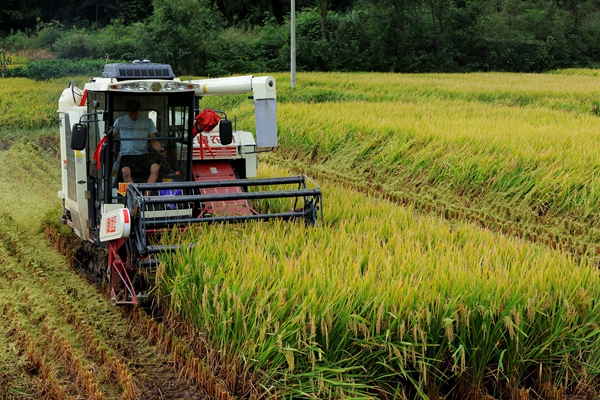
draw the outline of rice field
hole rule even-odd
[[[241,367],[252,372],[268,397],[293,399],[443,399],[528,399],[595,398],[600,392],[600,292],[599,197],[600,84],[595,70],[565,70],[547,74],[388,74],[298,73],[296,89],[290,89],[288,75],[275,74],[278,84],[278,124],[280,145],[275,153],[262,156],[262,176],[282,176],[303,172],[316,179],[324,189],[324,220],[318,228],[277,222],[202,227],[167,241],[196,243],[196,247],[162,260],[155,297],[173,316],[200,330],[224,358],[239,360]],[[243,98],[205,98],[201,106],[225,109],[239,129],[253,129],[253,106]],[[56,86],[51,106],[39,101],[39,113],[17,118],[5,107],[0,126],[10,130],[19,118],[31,118],[31,127],[49,127],[43,115],[54,111],[60,90]],[[37,84],[7,80],[10,85]]]
[[[151,318],[141,309],[116,308],[103,292],[75,270],[87,260],[68,228],[57,221],[62,211],[55,196],[60,187],[60,171],[57,167],[56,150],[42,148],[44,141],[21,137],[8,149],[0,149],[0,163],[4,170],[0,177],[0,217],[0,400],[34,399],[38,400],[119,399],[123,400],[162,399],[234,398],[221,383],[235,369],[211,350],[201,338],[188,339],[186,332]],[[241,372],[235,375],[240,395],[249,385]]]
[[[538,393],[565,391],[578,395],[598,385],[600,350],[598,269],[575,262],[563,253],[507,237],[464,223],[450,224],[437,218],[419,216],[412,210],[335,185],[325,185],[326,222],[316,229],[296,224],[270,223],[200,228],[184,240],[196,243],[196,247],[164,261],[161,272],[161,291],[173,312],[202,329],[223,352],[233,353],[264,374],[264,380],[286,398],[437,398],[438,393],[454,398],[512,397],[520,390],[534,389]],[[273,169],[274,176],[286,172]]]
[[[56,111],[58,107],[58,101],[63,90],[69,87],[70,82],[69,78],[54,79],[42,82],[24,78],[5,78],[0,81],[0,135],[4,136],[13,135],[16,130],[22,135],[24,130],[44,130],[46,134],[56,134],[58,130],[58,120]],[[75,77],[73,82],[81,87],[90,78]]]
[[[357,74],[319,74],[307,76],[296,96],[306,101],[288,101],[283,93],[279,108],[280,147],[274,158],[279,162],[327,179],[333,179],[382,194],[401,203],[412,204],[447,218],[469,219],[489,228],[561,249],[579,257],[596,258],[599,252],[598,210],[600,197],[599,166],[596,149],[600,133],[598,105],[600,85],[596,77],[585,72],[581,75],[553,74],[532,75],[516,74],[413,75]],[[329,93],[318,100],[310,98],[311,89]]]
[[[317,229],[279,223],[201,229],[187,239],[198,246],[163,264],[162,291],[173,313],[202,328],[223,351],[239,355],[264,376],[265,387],[273,387],[282,398],[521,398],[562,398],[566,396],[592,396],[599,386],[600,353],[597,255],[599,191],[597,152],[600,128],[596,102],[600,89],[595,75],[566,72],[546,75],[494,74],[447,75],[307,74],[299,78],[297,91],[285,88],[280,78],[278,116],[280,148],[267,162],[317,176],[324,184],[325,222]],[[239,112],[247,117],[253,112],[248,104],[239,104]],[[268,175],[286,175],[287,169],[262,172]]]

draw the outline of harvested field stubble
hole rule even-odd
[[[0,324],[0,398],[5,399],[146,399],[154,398],[173,399],[204,399],[209,393],[180,377],[173,365],[173,352],[156,346],[146,334],[142,317],[132,318],[114,306],[91,284],[69,267],[68,261],[51,246],[44,234],[52,233],[53,240],[63,243],[62,251],[72,251],[61,239],[56,227],[60,203],[56,197],[60,182],[58,160],[31,141],[19,140],[10,150],[0,151],[0,163],[7,173],[0,175]],[[193,350],[182,353],[187,357],[194,356]]]

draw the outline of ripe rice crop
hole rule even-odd
[[[360,190],[377,193],[404,204],[413,204],[416,209],[451,219],[467,219],[501,232],[559,248],[576,256],[591,258],[600,265],[600,217],[600,165],[597,160],[597,144],[600,140],[600,83],[592,70],[564,70],[549,74],[368,74],[320,73],[299,75],[297,89],[286,88],[287,78],[278,75],[278,122],[280,146],[270,160],[321,179],[332,179]],[[232,103],[241,128],[252,129],[252,106],[246,103]],[[220,99],[206,98],[209,105]]]
[[[442,106],[399,103],[385,103],[357,102],[350,107],[345,103],[311,105],[301,104],[294,107],[280,107],[280,128],[290,133],[282,139],[286,153],[307,159],[316,146],[315,162],[340,173],[361,175],[366,168],[379,173],[371,180],[392,186],[399,184],[393,176],[396,171],[406,174],[408,178],[425,180],[430,185],[445,183],[461,194],[502,193],[509,200],[516,198],[521,202],[526,195],[532,204],[543,201],[547,202],[551,212],[580,207],[582,212],[589,211],[599,204],[597,172],[594,168],[596,156],[595,144],[600,140],[600,118],[585,115],[575,118],[568,114],[549,110],[525,109],[474,103],[447,102]],[[367,117],[361,119],[353,116],[350,109],[360,109]],[[306,115],[302,125],[292,122],[300,114]]]
[[[208,332],[210,338],[226,351],[241,354],[248,363],[265,374],[265,386],[273,385],[290,397],[327,398],[435,396],[439,393],[455,398],[482,398],[486,392],[496,397],[526,398],[527,389],[547,398],[563,393],[584,394],[588,388],[599,388],[598,272],[593,266],[597,261],[599,194],[597,147],[600,124],[597,101],[600,85],[594,76],[561,74],[549,75],[502,74],[426,75],[360,74],[303,74],[293,91],[278,79],[278,117],[280,148],[269,160],[349,187],[345,190],[325,185],[325,226],[311,231],[297,225],[259,224],[255,226],[206,228],[191,238],[198,246],[164,265],[163,286],[172,310]],[[450,224],[414,214],[384,201],[357,196],[352,190],[365,190],[453,220]],[[458,221],[464,217],[496,230],[568,251],[564,253],[490,233]],[[252,106],[234,102],[241,127],[251,129]],[[207,99],[208,106],[219,99]]]
[[[58,107],[58,101],[63,90],[68,87],[70,82],[69,78],[54,79],[43,82],[25,78],[6,78],[1,80],[0,89],[0,132],[5,133],[16,130],[49,128],[54,133],[58,133],[58,120],[56,111]],[[78,85],[84,78],[73,78]]]
[[[599,271],[585,263],[577,264],[564,254],[461,223],[449,224],[434,218],[416,216],[414,211],[340,187],[324,186],[326,214],[324,226],[316,228],[278,222],[200,227],[183,240],[197,245],[163,261],[160,272],[162,293],[167,297],[170,310],[206,332],[210,340],[228,354],[240,355],[251,368],[262,372],[265,386],[275,385],[282,395],[297,398],[409,398],[450,392],[459,399],[489,393],[496,396],[514,393],[521,388],[563,388],[575,395],[598,383],[600,365]],[[286,171],[269,171],[272,175],[286,175]]]

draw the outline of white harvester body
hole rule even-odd
[[[88,112],[88,105],[83,102],[86,92],[124,92],[144,94],[159,85],[160,91],[171,92],[182,90],[193,90],[197,97],[251,93],[255,102],[255,114],[259,147],[277,147],[277,130],[275,114],[276,89],[274,77],[268,76],[243,76],[238,77],[192,80],[182,82],[178,77],[171,80],[143,79],[118,81],[113,77],[94,78],[81,89],[71,86],[63,91],[58,103],[58,113],[60,121],[62,187],[57,196],[64,200],[64,208],[69,211],[71,217],[68,222],[78,236],[86,240],[91,239],[90,231],[93,222],[89,218],[89,189],[86,184],[88,173],[86,164],[90,156],[85,150],[70,150],[70,127],[81,120]],[[247,131],[234,130],[232,134],[232,143],[225,145],[221,144],[218,125],[209,132],[200,132],[193,140],[192,159],[197,160],[212,159],[227,160],[244,159],[246,178],[256,177],[258,165],[257,154],[257,143],[252,133]],[[115,201],[101,206],[102,214],[124,206]],[[103,137],[106,130],[105,121],[97,121],[100,141]],[[156,113],[149,112],[148,116],[156,122]],[[122,112],[114,118],[126,113]]]
[[[191,224],[256,220],[281,219],[286,220],[303,219],[310,224],[316,223],[322,197],[320,188],[305,176],[257,179],[257,153],[277,147],[276,96],[275,78],[268,76],[257,77],[249,76],[182,81],[175,77],[170,66],[143,61],[130,64],[106,64],[102,77],[92,78],[81,90],[72,84],[61,94],[58,104],[60,123],[61,171],[62,186],[57,196],[63,200],[62,222],[69,225],[79,237],[106,249],[108,257],[107,272],[116,304],[137,304],[135,280],[139,269],[155,266],[156,254],[171,251],[175,247],[154,243],[161,232],[185,229]],[[202,97],[248,94],[254,103],[255,133],[234,129],[225,111],[201,109],[199,105]],[[128,163],[132,155],[121,153],[121,145],[127,141],[144,142],[143,146],[154,160],[152,165],[160,164],[159,180],[150,179],[149,171],[130,169],[133,182],[127,181],[120,163],[126,156]],[[127,115],[133,99],[138,104],[140,116],[151,119],[157,133],[148,132],[144,137],[121,136],[115,127],[120,117]],[[150,144],[160,142],[160,153]],[[278,201],[285,205],[277,209],[272,206]]]

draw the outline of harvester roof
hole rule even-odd
[[[153,63],[147,60],[137,60],[130,64],[124,64],[114,63],[105,65],[102,75],[103,78],[114,78],[118,81],[129,80],[143,80],[152,79],[173,80],[175,77],[172,68],[169,64],[165,64]]]

